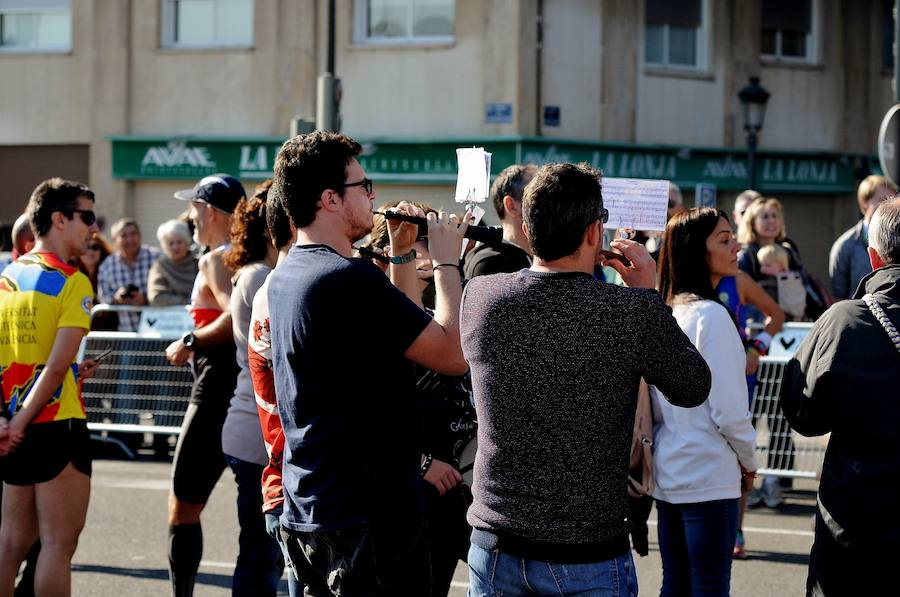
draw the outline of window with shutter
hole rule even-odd
[[[454,0],[355,0],[354,36],[356,43],[367,44],[400,44],[443,43],[452,42],[454,38]]]
[[[253,45],[253,0],[164,0],[162,4],[162,43],[163,47],[186,48],[231,47],[248,47]]]
[[[68,52],[72,49],[71,0],[0,0],[0,52],[16,52],[20,53],[35,52]]]
[[[761,53],[764,58],[789,61],[815,62],[814,48],[817,0],[761,0]]]
[[[676,68],[701,69],[705,67],[706,29],[705,14],[707,0],[645,0],[645,63],[649,65]]]

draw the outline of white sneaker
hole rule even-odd
[[[765,504],[768,508],[778,508],[783,505],[784,501],[781,485],[778,478],[774,477],[766,477],[763,482],[762,491]]]
[[[754,489],[746,494],[745,499],[745,503],[746,507],[750,508],[754,508],[759,506],[763,503],[764,499],[763,493],[761,489]]]

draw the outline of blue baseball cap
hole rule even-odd
[[[229,214],[233,213],[239,201],[247,196],[241,182],[227,174],[219,173],[204,177],[191,189],[180,190],[174,193],[174,197],[179,200],[201,202],[206,203]]]

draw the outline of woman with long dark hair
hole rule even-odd
[[[265,203],[271,180],[258,186],[252,198],[240,201],[234,211],[230,236],[231,245],[224,257],[224,264],[235,272],[230,302],[237,362],[240,368],[235,389],[222,430],[222,446],[226,461],[234,474],[238,489],[239,551],[233,581],[233,596],[274,596],[283,570],[283,560],[280,547],[267,532],[262,507],[261,481],[263,470],[268,461],[259,420],[248,364],[248,336],[254,296],[275,264],[277,252],[270,240],[265,220]]]
[[[76,258],[75,264],[81,272],[87,276],[90,281],[94,294],[94,304],[99,304],[98,275],[100,265],[113,253],[112,245],[99,231],[93,237],[85,253]],[[117,331],[119,323],[118,315],[113,311],[100,311],[91,316],[91,331]]]
[[[675,215],[667,225],[659,266],[660,293],[682,328],[706,360],[713,377],[708,401],[696,408],[686,409],[672,406],[656,388],[651,388],[654,424],[654,475],[656,486],[653,495],[657,503],[659,544],[663,567],[662,595],[729,595],[732,554],[738,523],[738,501],[742,491],[750,487],[755,469],[755,433],[751,424],[745,372],[746,356],[735,321],[714,290],[722,277],[737,275],[738,246],[725,212],[703,207]]]

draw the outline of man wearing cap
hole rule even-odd
[[[168,346],[165,353],[173,365],[184,365],[192,355],[195,380],[176,449],[173,464],[173,486],[169,501],[169,539],[168,550],[173,596],[191,596],[202,554],[202,534],[200,515],[226,464],[221,444],[221,432],[238,373],[230,312],[231,272],[223,262],[223,254],[227,250],[233,211],[246,194],[240,182],[225,173],[204,177],[193,189],[176,192],[175,198],[191,202],[190,217],[195,227],[194,237],[197,243],[211,249],[199,260],[199,272],[193,288],[190,309],[196,328]]]
[[[140,230],[136,221],[128,218],[123,218],[112,224],[111,233],[117,250],[101,263],[98,272],[98,293],[102,303],[138,306],[146,305],[147,283],[150,269],[160,253],[157,248],[143,245]],[[138,315],[134,313],[119,313],[119,331],[136,331],[139,321]]]

